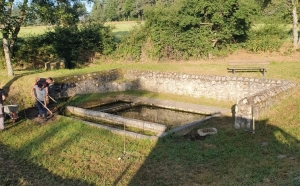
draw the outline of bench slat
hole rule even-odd
[[[270,64],[268,63],[249,63],[238,63],[234,62],[236,63],[229,63],[230,68],[229,66],[227,69],[227,70],[233,72],[231,73],[235,74],[235,72],[257,72],[255,71],[262,72],[264,76],[266,71],[267,73],[266,65]]]
[[[245,69],[266,69],[262,67],[228,67],[230,68],[226,68],[230,70],[235,69],[242,69],[240,70]]]

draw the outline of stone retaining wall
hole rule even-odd
[[[59,79],[55,79],[55,83],[52,87],[52,91],[54,92],[54,98],[62,98],[75,96],[77,94],[82,94],[93,93],[102,92],[100,93],[111,92],[123,91],[135,89],[132,87],[134,83],[130,81],[121,81],[123,78],[123,74],[122,70],[114,69],[116,70],[103,71],[85,74],[65,77]]]
[[[182,95],[187,95],[198,98],[201,97],[211,98],[219,100],[230,100],[236,102],[243,98],[257,93],[268,89],[274,87],[287,83],[286,81],[265,79],[261,79],[245,77],[227,76],[198,75],[177,73],[163,72],[140,71],[134,70],[129,70],[124,73],[124,78],[129,79],[138,79],[138,86],[135,87],[142,90],[147,90],[155,92],[168,93]]]
[[[283,96],[288,95],[296,87],[296,83],[283,80],[262,79],[245,77],[227,76],[200,75],[166,72],[143,71],[133,70],[126,70],[114,69],[116,70],[103,71],[76,76],[66,77],[55,81],[53,88],[55,92],[54,98],[69,97],[79,94],[102,92],[113,92],[131,90],[145,90],[157,92],[191,96],[197,98],[203,97],[236,102],[234,117],[235,117],[235,128],[251,128],[252,118],[256,118],[263,114]]]
[[[66,65],[66,62],[64,58],[60,58],[51,62],[46,62],[45,65],[45,70],[50,70],[61,69],[65,69]]]
[[[280,98],[284,97],[292,93],[293,93],[293,91],[296,87],[296,83],[288,82],[285,83],[268,89],[267,89],[242,99],[235,105],[235,111],[234,115],[235,119],[235,123],[234,125],[236,129],[244,128],[248,129],[255,130],[252,125],[255,119],[256,119],[260,116],[265,113],[275,104],[280,100]]]

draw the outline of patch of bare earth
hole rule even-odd
[[[38,117],[39,113],[37,107],[35,107],[27,108],[25,111],[24,109],[24,114],[22,113],[26,118],[31,120],[35,122],[36,123],[41,124],[45,124],[51,122],[53,122],[56,118],[58,114],[58,106],[54,103],[50,103],[52,104],[48,104],[47,107],[51,112],[51,114],[48,110],[48,114],[46,122],[43,118],[40,118]]]
[[[218,58],[214,58],[206,60],[200,60],[197,62],[207,62],[209,61],[217,63],[227,63],[225,64],[232,62],[249,62],[253,63],[270,62],[274,61],[279,62],[296,62],[300,60],[300,52],[293,52],[289,54],[283,54],[279,52],[268,52],[254,53],[250,53],[246,51],[242,50],[239,50],[230,55],[226,57]]]
[[[289,54],[284,54],[281,52],[268,52],[254,53],[250,53],[246,51],[242,50],[238,50],[240,51],[237,51],[227,57],[221,59],[217,59],[216,61],[233,62],[245,61],[260,62],[269,62],[273,61],[284,62],[294,62],[299,61],[300,57],[300,52],[295,52],[297,51],[292,52]]]

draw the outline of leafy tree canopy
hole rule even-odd
[[[27,20],[33,19],[37,19],[37,16],[44,22],[57,25],[74,25],[79,21],[79,17],[84,14],[83,9],[83,3],[79,0],[34,0],[30,1],[26,0],[17,1],[13,0],[2,0],[0,3],[0,29],[2,33],[3,39],[3,46],[5,57],[6,64],[8,71],[8,76],[13,76],[13,72],[11,62],[11,58],[14,54],[13,53],[14,46],[17,40],[17,37],[23,23]]]
[[[178,58],[198,57],[202,55],[207,55],[208,52],[217,48],[221,48],[226,45],[246,40],[253,19],[253,15],[258,14],[260,9],[257,3],[251,0],[247,1],[243,0],[178,0],[171,4],[159,3],[145,11],[145,15],[146,21],[145,26],[149,31],[149,35],[154,45],[158,46],[157,50],[160,55],[166,56],[174,55]]]

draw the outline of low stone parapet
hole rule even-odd
[[[244,129],[255,130],[253,125],[256,119],[258,118],[265,113],[275,104],[283,97],[290,95],[293,91],[296,88],[297,84],[292,82],[284,81],[284,83],[278,86],[270,88],[266,90],[257,93],[239,100],[235,107],[235,111],[234,115],[235,119],[234,127],[237,129],[244,128]]]
[[[45,70],[51,70],[60,69],[64,69],[66,67],[65,60],[66,59],[60,58],[56,60],[57,61],[47,62],[45,64]]]
[[[114,70],[103,71],[65,77],[61,79],[57,79],[53,87],[56,98],[70,97],[79,94],[96,93],[113,92],[131,90],[145,90],[149,91],[169,94],[186,95],[197,98],[210,98],[218,100],[232,101],[235,108],[233,112],[233,117],[235,118],[234,127],[238,129],[243,128],[249,129],[254,121],[253,118],[257,118],[268,111],[271,106],[278,102],[281,98],[290,94],[297,85],[293,82],[283,80],[265,79],[245,77],[227,76],[200,75],[169,72],[164,72],[112,69]]]
[[[68,106],[67,105],[66,110],[72,114],[79,116],[81,116],[87,118],[105,121],[110,123],[114,122],[112,123],[118,124],[122,126],[125,125],[131,127],[133,127],[157,133],[157,136],[161,135],[162,133],[166,131],[167,127],[166,126],[161,124],[144,121],[133,119],[126,118],[119,116],[102,112],[98,111],[95,111],[87,109],[80,108],[78,107]]]

